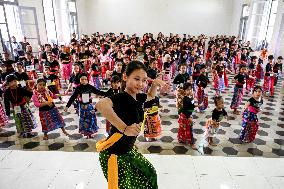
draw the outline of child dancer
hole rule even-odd
[[[63,46],[62,48],[62,52],[60,54],[60,60],[62,71],[61,75],[62,79],[64,79],[67,85],[67,79],[69,78],[72,71],[72,67],[70,55],[67,51],[67,47]]]
[[[101,69],[101,75],[103,79],[104,82],[102,83],[106,84],[106,73],[110,68],[110,64],[111,60],[109,56],[109,47],[110,49],[109,45],[105,44],[102,47],[102,51],[100,55],[98,57],[99,61],[100,59]]]
[[[210,82],[207,76],[206,75],[206,67],[203,63],[200,67],[200,76],[197,78],[196,83],[198,88],[197,91],[197,96],[199,108],[199,111],[202,112],[208,107],[208,94],[206,88],[207,86]]]
[[[34,61],[32,53],[30,53],[26,52],[25,55],[25,60],[23,62],[23,66],[29,77],[30,78],[35,79],[37,78],[37,74],[36,74]]]
[[[198,105],[194,103],[194,101],[192,89],[192,84],[188,83],[184,83],[178,88],[177,93],[177,105],[179,117],[178,121],[179,125],[178,134],[178,141],[181,143],[188,143],[190,144],[192,149],[197,149],[194,143],[193,132],[193,128],[192,130],[193,125],[193,121],[192,114],[194,110],[194,109]]]
[[[14,116],[17,132],[19,133],[20,137],[31,137],[36,135],[32,133],[32,129],[34,129],[38,126],[33,115],[27,104],[25,97],[31,98],[33,94],[32,90],[29,88],[25,89],[21,87],[17,86],[17,79],[15,75],[11,74],[6,76],[6,83],[8,87],[5,91],[4,94],[4,100],[6,115],[10,117],[10,103],[11,103],[14,110],[13,114]]]
[[[80,82],[80,68],[78,64],[74,64],[73,67],[73,72],[70,77],[69,79],[69,83],[68,87],[64,93],[64,94],[68,94],[68,93],[72,86],[74,92],[77,86],[79,86]],[[74,107],[77,113],[79,113],[78,110],[79,106],[78,108],[78,100],[76,99],[73,105],[74,105]]]
[[[93,86],[88,83],[88,75],[84,73],[83,73],[79,75],[80,81],[80,85],[76,87],[76,88],[69,100],[64,110],[66,112],[67,110],[75,100],[78,97],[79,105],[78,107],[80,119],[79,120],[79,132],[88,138],[92,138],[93,136],[92,135],[98,131],[98,129],[96,117],[94,108],[92,104],[92,100],[91,95],[93,93],[98,95],[105,96],[105,92],[100,91],[98,90]]]
[[[242,116],[242,128],[240,133],[240,137],[239,139],[243,142],[248,142],[248,143],[252,142],[255,138],[256,134],[258,130],[259,124],[258,120],[257,113],[261,111],[261,105],[263,104],[262,93],[263,92],[261,87],[259,86],[255,86],[253,90],[253,94],[251,98],[250,98],[245,106],[245,109]]]
[[[126,85],[125,91],[109,98],[105,98],[101,100],[96,104],[96,108],[101,112],[104,117],[112,123],[111,133],[109,137],[97,143],[97,149],[100,153],[99,158],[102,169],[105,176],[108,181],[108,186],[115,188],[125,188],[156,189],[158,188],[157,181],[157,175],[155,169],[149,161],[144,158],[142,154],[140,154],[134,146],[134,144],[138,135],[141,130],[141,123],[143,120],[143,103],[152,99],[155,98],[158,86],[163,83],[161,80],[154,80],[152,85],[147,94],[140,92],[147,86],[147,69],[143,63],[135,61],[131,61],[127,66],[124,78]]]
[[[47,54],[48,64],[50,65],[48,65],[50,68],[50,74],[53,74],[57,76],[59,75],[60,66],[59,62],[55,59],[54,55],[51,54],[53,53],[49,53]]]
[[[217,64],[216,62],[213,62],[211,67],[212,75],[212,84],[215,91],[215,96],[218,96],[219,95],[218,88],[218,82],[219,76],[218,76],[216,68]]]
[[[151,86],[154,79],[155,80],[158,76],[159,75],[159,71],[157,67],[157,63],[156,59],[152,58],[154,59],[151,59],[149,65],[149,69],[147,71],[148,80],[147,81],[148,85],[147,86],[144,90],[146,93]]]
[[[171,60],[171,56],[168,54],[166,54],[164,58],[165,60],[164,64],[163,65],[163,71],[162,80],[166,82],[167,83],[171,82],[170,81],[171,76],[170,78],[171,63],[172,65]],[[166,85],[164,86],[160,89],[160,93],[164,95],[168,94],[170,91],[170,85]]]
[[[1,79],[0,83],[3,84],[5,83],[5,79],[8,74],[7,70],[6,72],[7,69],[5,65],[4,64],[0,64],[0,79]]]
[[[96,87],[99,91],[101,88],[100,73],[99,63],[97,57],[93,57],[92,62],[92,64],[90,70],[91,82],[95,88]]]
[[[48,136],[47,133],[56,129],[61,128],[61,129],[66,136],[70,135],[66,132],[65,128],[65,124],[63,119],[57,108],[54,104],[53,102],[53,98],[57,98],[56,97],[50,90],[46,88],[46,83],[45,79],[38,79],[37,82],[37,86],[33,93],[33,96],[32,96],[35,106],[39,108],[39,115],[42,127],[42,131],[44,134],[43,140],[48,140]]]
[[[235,75],[237,72],[237,68],[241,61],[240,58],[241,60],[241,49],[240,49],[238,50],[234,52],[233,51],[231,62],[232,60],[232,66],[231,70],[234,70]]]
[[[215,146],[217,145],[213,143],[213,138],[218,131],[219,130],[220,122],[222,121],[223,117],[227,117],[227,113],[224,108],[224,101],[221,95],[216,97],[214,97],[214,100],[215,108],[212,113],[212,117],[208,119],[207,118],[205,129],[205,137],[210,146]]]
[[[277,60],[273,66],[273,71],[275,76],[274,85],[275,86],[276,86],[279,78],[281,78],[282,70],[282,63],[283,57],[281,56],[280,55],[277,59]]]
[[[51,68],[49,67],[45,67],[44,70],[44,75],[43,79],[44,79],[48,88],[53,94],[58,95],[58,97],[62,102],[62,97],[60,96],[59,87],[60,89],[59,85],[60,87],[59,81],[59,77],[57,75],[53,74],[51,74]]]
[[[109,97],[110,97],[114,95],[119,93],[120,92],[121,82],[121,78],[119,76],[115,75],[111,78],[111,88],[106,92],[106,96]],[[111,123],[107,120],[106,121],[106,131],[109,135],[111,127]]]
[[[225,76],[226,68],[224,66],[223,61],[222,63],[223,59],[224,58],[219,58],[217,64],[215,68],[216,74],[217,75],[213,78],[215,79],[214,82],[214,86],[216,90],[217,88],[216,95],[217,97],[218,95],[222,94],[220,93],[225,91],[225,80],[226,80]]]
[[[113,71],[107,71],[107,76],[108,74],[110,78],[111,77],[115,75],[119,76],[120,79],[122,79],[122,77],[123,71],[122,73],[123,63],[119,61],[115,63],[115,66]]]
[[[158,136],[162,135],[161,134],[161,122],[160,117],[158,113],[159,102],[159,98],[157,97],[155,97],[155,98],[151,100],[144,103],[144,118],[142,126],[142,131],[144,127],[144,137],[145,137],[147,141],[156,141]]]
[[[248,67],[249,71],[248,72],[249,78],[247,79],[246,86],[246,90],[247,92],[251,92],[254,87],[255,84],[256,66],[258,58],[256,56],[252,56],[251,58],[251,62]]]
[[[263,79],[264,71],[262,66],[263,62],[264,61],[260,58],[259,57],[258,62],[256,68],[256,74],[255,72],[256,78],[256,82],[260,83],[258,82],[262,81],[260,80]]]
[[[242,100],[243,94],[243,85],[245,84],[245,80],[247,79],[246,73],[246,69],[247,69],[246,65],[242,64],[239,67],[239,74],[234,77],[234,79],[236,82],[236,84],[234,88],[233,96],[230,108],[233,109],[233,113],[238,115],[240,112],[237,110]]]
[[[198,89],[196,81],[200,75],[200,68],[202,64],[201,65],[202,61],[201,63],[201,57],[197,56],[196,55],[194,62],[194,67],[192,75],[193,85],[194,96],[197,96],[197,91]]]
[[[34,82],[31,80],[30,79],[26,72],[24,72],[23,65],[23,64],[19,62],[16,65],[16,72],[13,74],[17,77],[17,81],[18,81],[20,86],[22,87],[26,87],[26,82],[31,81],[29,82]]]
[[[264,83],[263,84],[264,94],[266,97],[266,93],[269,92],[272,97],[274,93],[274,79],[273,66],[273,62],[274,58],[273,55],[269,55],[268,58],[268,62],[265,69]]]
[[[190,75],[186,72],[187,70],[187,65],[185,64],[180,64],[179,67],[179,74],[177,74],[173,81],[173,84],[177,85],[183,83],[181,84],[188,82],[189,78],[190,80]]]

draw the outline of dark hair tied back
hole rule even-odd
[[[142,69],[143,70],[146,72],[147,72],[147,68],[142,62],[138,61],[134,60],[136,61],[132,61],[127,65],[126,70],[125,72],[126,76],[130,76],[131,74],[132,73],[136,70]]]

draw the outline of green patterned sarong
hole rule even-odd
[[[156,171],[152,164],[140,153],[134,148],[126,154],[117,156],[118,170],[118,184],[120,189],[158,189],[157,180],[157,176]],[[100,162],[104,175],[107,180],[108,172],[108,160],[111,154],[107,150],[100,152],[99,157]]]

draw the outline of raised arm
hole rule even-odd
[[[95,87],[91,85],[90,86],[93,94],[95,94],[106,97],[107,96],[107,92],[106,92],[99,90]]]
[[[95,107],[102,115],[104,117],[115,127],[122,133],[128,136],[137,136],[140,132],[140,125],[136,124],[132,124],[131,126],[127,126],[118,116],[114,111],[113,106],[113,104],[110,98],[105,98],[103,99],[102,99],[96,103]]]
[[[145,101],[149,101],[155,98],[157,93],[158,86],[162,86],[166,84],[165,82],[160,79],[156,78],[158,79],[153,80],[152,84],[147,94],[147,100]]]
[[[101,111],[102,116],[104,117],[114,126],[122,133],[124,132],[124,131],[127,126],[117,115],[114,111],[113,108],[113,104],[110,98],[105,98],[100,100],[96,103],[95,107],[100,113]]]
[[[79,91],[79,87],[78,89],[77,87],[69,99],[67,103],[66,108],[69,108],[71,105],[73,103],[80,93]],[[67,112],[67,109],[66,110]]]

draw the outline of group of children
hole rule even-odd
[[[10,113],[10,107],[12,107],[17,130],[21,137],[34,136],[32,130],[38,126],[29,106],[32,101],[39,110],[39,116],[45,141],[48,137],[48,132],[61,128],[65,136],[70,134],[64,129],[65,124],[53,100],[58,97],[63,103],[61,96],[68,94],[71,88],[73,92],[66,105],[64,112],[73,104],[79,116],[79,133],[91,139],[98,130],[96,111],[93,105],[92,94],[102,97],[110,97],[124,91],[126,85],[125,80],[126,69],[130,62],[142,56],[144,64],[147,68],[147,84],[143,92],[148,91],[153,81],[159,78],[168,84],[160,87],[160,95],[176,94],[179,129],[177,138],[180,143],[189,143],[193,149],[196,149],[193,133],[193,115],[196,107],[198,113],[204,113],[208,107],[208,92],[211,83],[216,92],[214,99],[215,107],[210,118],[206,121],[205,132],[205,137],[209,144],[214,146],[213,137],[218,131],[222,119],[228,115],[224,108],[224,101],[222,97],[230,83],[227,74],[236,74],[232,82],[235,83],[231,105],[234,114],[239,114],[238,109],[242,101],[244,91],[253,94],[246,105],[241,126],[240,141],[245,142],[253,142],[259,125],[257,115],[263,102],[262,95],[268,92],[273,95],[274,87],[282,74],[282,56],[278,57],[276,63],[272,55],[268,56],[268,62],[263,70],[263,65],[266,61],[268,55],[250,56],[252,49],[245,43],[233,36],[221,36],[211,37],[208,42],[208,48],[205,54],[206,36],[180,36],[172,34],[166,38],[161,32],[156,39],[149,33],[145,34],[141,39],[134,34],[131,38],[121,33],[118,37],[114,33],[104,34],[95,33],[90,37],[82,35],[79,41],[74,37],[69,44],[58,47],[47,44],[39,48],[38,58],[34,57],[30,52],[26,52],[25,57],[20,57],[20,61],[16,63],[9,59],[9,55],[3,52],[1,79],[4,96],[5,112],[0,106],[0,127],[6,126]],[[143,134],[147,141],[155,141],[162,134],[161,121],[159,114],[160,103],[158,97],[144,103],[144,118],[142,126]],[[111,127],[110,121],[106,121],[106,133],[110,133]],[[62,79],[67,83],[67,89],[62,93],[63,84]],[[263,88],[257,85],[264,79]],[[111,86],[108,91],[104,90],[107,86]],[[210,74],[212,80],[208,79]]]

